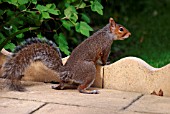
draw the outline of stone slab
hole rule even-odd
[[[20,100],[14,99],[0,98],[0,114],[28,114],[40,107],[45,103],[40,102],[30,101]]]
[[[167,65],[161,68],[154,68],[152,67],[142,60],[138,58],[134,57],[126,57],[110,65],[104,66],[104,88],[114,89],[126,91],[138,92],[146,94],[150,94],[154,91],[156,91],[158,93],[160,89],[163,91],[164,96],[170,96],[170,64]]]
[[[74,114],[79,113],[86,114],[94,114],[98,113],[111,114],[170,114],[169,112],[170,106],[170,98],[168,97],[160,97],[152,95],[143,95],[139,93],[127,92],[108,89],[99,89],[100,93],[101,94],[93,94],[91,95],[79,93],[77,90],[54,90],[50,88],[52,84],[48,84],[37,82],[24,82],[24,85],[26,85],[27,91],[23,92],[7,91],[0,90],[0,113],[29,113],[31,112],[44,114],[49,113],[53,114],[54,113],[65,113]],[[98,89],[96,88],[90,88],[93,89]]]
[[[0,97],[3,98],[10,98],[33,101],[50,103],[68,105],[74,105],[78,106],[96,108],[100,108],[110,110],[120,110],[128,105],[135,99],[142,94],[136,93],[125,92],[112,90],[103,89],[99,89],[100,93],[101,94],[91,94],[91,95],[79,93],[77,90],[55,90],[51,89],[51,84],[42,84],[37,85],[37,84],[33,86],[28,86],[26,92],[22,92],[8,91],[1,92]],[[96,88],[92,88],[90,89],[94,89]]]
[[[137,101],[126,110],[129,111],[142,112],[144,113],[159,114],[170,114],[170,98],[166,97],[162,97],[149,95],[146,95],[144,96],[140,99]]]
[[[34,113],[35,114],[144,114],[142,113],[135,112],[129,111],[117,111],[111,110],[100,108],[85,107],[77,106],[68,105],[52,104],[48,104],[46,105]],[[146,112],[145,114],[147,114]]]
[[[99,108],[84,107],[76,106],[65,105],[53,104],[48,104],[42,108],[34,113],[35,114],[115,114],[115,111],[114,110],[110,110]]]

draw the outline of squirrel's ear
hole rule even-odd
[[[110,17],[109,22],[112,27],[115,27],[116,25],[116,24],[113,18],[111,18]]]

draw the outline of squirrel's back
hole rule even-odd
[[[60,67],[63,66],[61,58],[61,55],[59,50],[56,46],[52,41],[44,40],[46,39],[31,38],[32,39],[27,39],[25,43],[23,45],[16,47],[16,48],[13,55],[10,57],[8,59],[4,65],[3,66],[4,71],[2,77],[8,79],[10,79],[6,85],[9,86],[10,89],[15,90],[22,90],[22,88],[20,85],[20,81],[24,74],[25,69],[32,63],[30,62],[40,61],[46,66],[52,70],[56,71],[54,72],[59,72]]]

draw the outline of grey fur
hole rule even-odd
[[[24,72],[27,67],[31,64],[31,62],[37,61],[41,61],[44,65],[53,70],[56,72],[59,72],[59,67],[60,69],[62,65],[63,66],[61,59],[61,54],[59,50],[55,47],[53,46],[57,46],[51,41],[46,40],[42,40],[35,38],[30,38],[32,39],[28,39],[23,45],[17,47],[13,56],[9,57],[5,64],[3,66],[4,71],[2,76],[7,79],[7,83],[6,85],[9,89],[22,91],[23,89],[20,83],[21,78],[24,76]]]

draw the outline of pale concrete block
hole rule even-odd
[[[18,100],[14,99],[0,98],[0,114],[28,114],[35,110],[44,104],[44,103],[39,102],[31,101]]]
[[[165,96],[170,96],[170,64],[167,65],[161,68],[154,68],[152,67],[142,60],[138,58],[134,57],[126,57],[110,65],[104,66],[104,88],[108,88],[126,91],[130,91],[144,93],[149,94],[153,92],[154,90],[157,92],[161,89],[162,89]]]
[[[101,94],[85,94],[79,93],[76,89],[74,90],[55,90],[51,89],[51,84],[47,84],[41,83],[43,84],[37,84],[34,86],[27,87],[27,91],[23,92],[17,92],[13,91],[5,92],[1,92],[0,97],[1,98],[6,97],[4,98],[23,100],[29,101],[42,102],[56,104],[60,104],[77,106],[84,107],[90,107],[94,108],[110,110],[117,111],[121,110],[122,108],[128,106],[132,101],[142,95],[138,93],[133,93],[120,91],[104,89],[99,89],[100,93]],[[90,88],[93,89],[95,88]]]
[[[114,110],[110,110],[99,108],[87,107],[75,106],[67,105],[53,104],[49,104],[45,106],[39,110],[34,113],[35,114],[115,114],[115,111]]]
[[[162,97],[156,96],[146,95],[144,96],[140,99],[131,105],[127,110],[128,111],[143,112],[150,114],[170,114],[170,99],[167,97]]]

